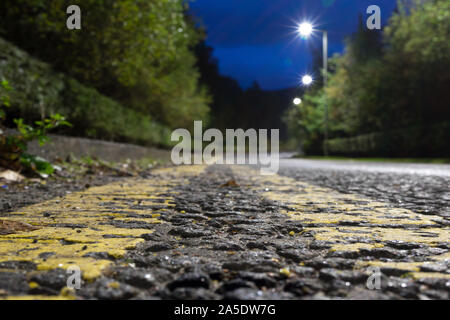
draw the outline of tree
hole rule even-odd
[[[218,60],[213,57],[213,48],[209,46],[203,41],[197,45],[195,49],[197,60],[197,67],[201,73],[200,82],[207,87],[212,96],[211,109],[211,126],[223,130],[227,128],[233,128],[237,124],[232,122],[240,119],[238,107],[243,91],[238,82],[230,77],[223,76],[219,73]]]
[[[202,37],[185,13],[187,9],[183,0],[78,0],[82,13],[82,30],[68,30],[65,22],[67,17],[66,9],[72,2],[67,0],[3,0],[0,4],[0,25],[1,35],[43,60],[52,64],[55,68],[76,78],[83,83],[94,87],[104,94],[110,96],[130,108],[153,116],[171,127],[186,126],[194,119],[206,119],[208,112],[208,97],[205,90],[198,85],[199,74],[195,68],[195,59],[191,49]]]
[[[301,107],[302,111],[292,111],[291,116],[301,117],[301,121],[297,120],[290,120],[291,125],[301,125],[304,136],[307,146],[317,142],[318,130],[323,130],[318,124],[318,118],[310,115],[321,112],[326,97],[330,112],[329,122],[331,138],[342,138],[371,133],[379,133],[384,135],[386,140],[391,140],[394,130],[422,130],[417,136],[434,136],[425,134],[430,126],[450,122],[450,111],[446,97],[450,81],[450,3],[444,0],[412,0],[398,2],[398,7],[382,34],[372,30],[366,30],[361,19],[357,32],[347,39],[344,54],[335,56],[330,62],[330,78],[323,97],[323,91],[314,89],[307,95]],[[408,148],[412,149],[415,141],[407,141]],[[316,108],[314,113],[310,113],[312,108]]]

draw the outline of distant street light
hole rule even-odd
[[[305,75],[302,77],[302,81],[303,85],[308,86],[313,82],[313,78],[309,75]]]
[[[300,105],[302,102],[303,101],[299,98],[295,98],[293,101],[294,104],[296,105]]]
[[[300,24],[298,30],[301,36],[306,37],[308,37],[313,31],[313,27],[310,23],[306,22]]]
[[[314,31],[322,32],[323,36],[323,70],[324,88],[327,84],[328,72],[328,32],[325,30],[320,30],[316,29],[308,22],[304,22],[299,25],[298,30],[299,34],[304,38],[308,38]],[[324,137],[324,152],[325,156],[328,156],[328,149],[327,145],[328,137],[328,107],[326,103],[326,98],[325,100],[325,109],[324,120],[325,124]],[[304,76],[302,80],[304,85],[308,85],[304,80],[310,80],[309,85],[312,81],[311,77],[304,79],[309,76]]]

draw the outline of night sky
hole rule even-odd
[[[230,76],[238,80],[243,87],[247,87],[256,80],[263,89],[278,89],[297,86],[301,76],[311,70],[312,61],[310,45],[311,40],[315,46],[321,47],[321,34],[317,33],[314,38],[307,40],[300,39],[295,32],[297,24],[302,20],[308,20],[318,27],[329,30],[329,55],[338,52],[342,52],[344,48],[344,38],[355,31],[357,26],[359,12],[366,20],[366,8],[371,5],[378,5],[381,9],[383,26],[385,24],[395,7],[396,0],[196,0],[190,3],[191,11],[200,18],[208,33],[207,43],[214,48],[214,56],[219,59],[220,72],[224,75]]]

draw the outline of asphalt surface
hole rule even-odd
[[[441,173],[448,170],[448,166],[408,165],[408,172],[398,164],[330,162],[282,159],[279,174],[274,176],[261,176],[258,170],[243,166],[188,166],[152,170],[134,177],[116,180],[103,186],[89,187],[84,191],[71,193],[40,203],[2,212],[0,220],[6,228],[0,236],[0,298],[129,299],[243,299],[449,299],[450,285],[449,176]],[[66,268],[78,265],[83,277],[80,289],[68,289]]]
[[[343,171],[371,173],[412,174],[410,175],[429,176],[433,176],[450,178],[450,164],[429,164],[411,163],[389,162],[377,162],[348,160],[315,160],[295,159],[289,158],[290,154],[283,154],[279,157],[281,158],[280,167],[284,169],[311,170],[323,170],[335,172],[338,171]]]
[[[281,157],[279,174],[291,177],[300,180],[307,181],[313,184],[334,189],[344,193],[351,193],[364,195],[373,199],[390,202],[400,207],[407,208],[425,214],[435,214],[450,219],[450,165],[405,163],[373,162],[342,160],[333,161],[329,160],[317,160],[289,159],[290,154],[285,154]]]

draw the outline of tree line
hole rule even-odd
[[[320,81],[306,93],[300,106],[290,108],[285,117],[291,135],[302,142],[304,148],[311,153],[320,153],[323,141],[325,104],[329,109],[330,137],[338,142],[348,138],[376,133],[385,137],[385,141],[394,140],[403,132],[405,137],[396,150],[392,147],[383,151],[388,155],[413,155],[426,156],[448,154],[448,150],[443,150],[445,144],[422,141],[420,145],[415,143],[413,136],[440,136],[441,140],[448,138],[450,126],[450,110],[447,97],[450,84],[450,2],[443,0],[431,0],[425,1],[416,0],[412,1],[398,1],[398,7],[390,19],[388,25],[381,31],[367,30],[361,18],[357,32],[347,39],[344,53],[333,57],[330,63],[330,78],[325,90]],[[429,130],[437,130],[432,135]]]
[[[192,126],[194,120],[207,118],[210,98],[205,87],[199,83],[199,73],[195,66],[196,58],[193,52],[193,48],[203,35],[195,27],[186,13],[187,7],[183,0],[80,0],[77,4],[82,8],[83,30],[68,30],[66,26],[66,9],[72,2],[67,0],[1,0],[0,5],[0,36],[22,48],[32,55],[51,64],[56,70],[66,74],[112,98],[128,108],[146,115],[150,115],[153,119],[171,128]]]
[[[213,55],[213,48],[207,45],[205,41],[201,41],[195,48],[197,59],[197,66],[201,76],[199,80],[209,88],[212,99],[211,103],[210,122],[210,126],[223,130],[228,128],[257,129],[280,129],[280,140],[287,140],[287,127],[282,117],[292,102],[293,97],[301,90],[297,88],[290,88],[279,90],[263,90],[256,81],[249,87],[245,89],[241,87],[237,80],[227,76],[221,75],[219,71],[218,61]]]
[[[222,129],[229,128],[279,128],[285,126],[280,117],[290,98],[286,93],[265,92],[256,84],[247,90],[243,90],[236,80],[219,74],[217,62],[212,56],[212,49],[205,44],[206,31],[194,23],[197,19],[189,15],[187,3],[182,0],[120,0],[114,1],[92,0],[80,0],[77,4],[81,8],[83,29],[70,31],[66,26],[66,8],[71,4],[69,0],[3,0],[0,4],[0,36],[18,46],[39,59],[52,65],[56,70],[74,78],[86,86],[94,88],[104,95],[113,99],[125,107],[142,114],[169,128],[192,128],[194,120],[202,120],[210,126]]]

